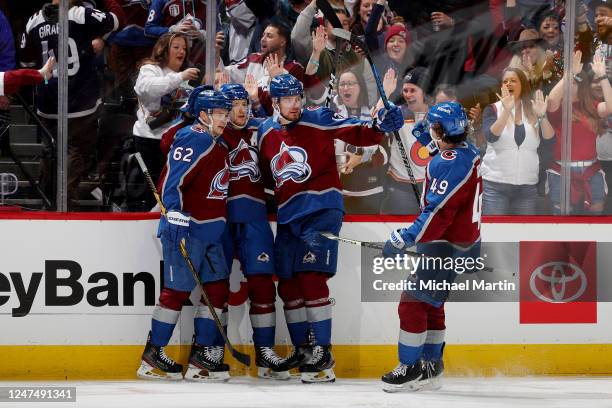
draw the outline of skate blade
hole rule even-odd
[[[383,391],[388,393],[407,392],[415,392],[421,390],[419,380],[415,380],[402,384],[391,384],[383,382],[383,388],[382,386]]]
[[[301,372],[301,381],[304,383],[328,383],[335,382],[336,377],[332,368],[328,369],[325,369],[319,372]]]
[[[276,372],[269,368],[263,367],[258,367],[258,371],[257,376],[264,379],[277,380],[286,381],[291,379],[291,374],[287,371],[282,371]]]
[[[442,385],[441,376],[436,377],[420,381],[419,386],[419,390],[426,391],[436,391],[442,388]]]
[[[183,379],[182,373],[168,373],[153,367],[148,364],[149,363],[142,362],[141,365],[137,371],[137,377],[143,379],[147,380],[168,381],[179,381]]]
[[[221,372],[213,372],[190,365],[185,375],[185,380],[195,382],[228,382],[230,378],[229,372],[225,371]]]

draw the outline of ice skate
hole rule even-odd
[[[256,358],[256,365],[258,369],[258,377],[267,379],[288,380],[291,378],[289,371],[290,367],[288,365],[288,360],[280,357],[275,352],[272,347],[255,346]]]
[[[423,364],[423,376],[419,382],[419,386],[421,390],[439,390],[442,386],[442,377],[444,370],[444,365],[442,360],[424,361]]]
[[[206,346],[198,345],[194,343],[191,350],[188,369],[185,375],[185,379],[189,381],[206,382],[210,382],[229,381],[230,377],[229,372],[229,366],[223,362],[224,354],[224,346]]]
[[[382,375],[383,387],[384,392],[416,391],[420,389],[420,381],[423,377],[423,365],[421,361],[419,361],[412,365],[408,365],[400,363],[395,369],[390,372]]]
[[[150,380],[167,380],[176,381],[184,379],[182,375],[183,366],[177,363],[167,356],[164,351],[164,347],[154,345],[151,341],[151,333],[149,332],[146,346],[142,356],[141,364],[137,372],[137,377]]]
[[[331,351],[331,346],[317,346],[313,347],[311,358],[304,364],[300,367],[301,377],[302,383],[334,382],[336,378],[333,369],[335,363]]]

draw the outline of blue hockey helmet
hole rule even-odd
[[[303,86],[301,82],[291,74],[282,74],[274,77],[271,81],[269,88],[270,95],[274,98],[279,98],[287,96],[292,96],[296,95],[303,96]]]
[[[249,101],[249,96],[246,90],[243,85],[239,84],[225,84],[220,87],[220,92],[224,94],[230,101],[239,100],[245,100]]]
[[[468,118],[461,104],[457,102],[445,102],[432,106],[427,115],[427,120],[430,124],[439,123],[443,130],[445,136],[460,136],[464,134],[468,125]]]
[[[202,90],[198,93],[194,99],[193,108],[193,113],[197,116],[202,111],[209,113],[211,113],[213,109],[220,109],[231,110],[232,104],[230,100],[224,94],[219,91],[214,90],[213,86],[204,86]]]
[[[201,92],[205,89],[207,89],[207,85],[202,85],[193,89],[189,95],[187,102],[180,108],[181,112],[190,113],[193,117],[195,114],[194,115],[195,100],[196,98],[199,94]]]

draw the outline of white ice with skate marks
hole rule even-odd
[[[0,386],[77,386],[76,403],[52,403],[52,407],[89,408],[155,408],[159,407],[202,408],[336,408],[340,407],[395,408],[407,407],[428,408],[545,408],[612,408],[612,378],[606,377],[468,378],[444,378],[442,390],[389,394],[381,392],[381,382],[373,380],[351,380],[339,379],[333,384],[305,385],[296,381],[284,382],[273,382],[245,377],[233,377],[229,383],[208,383],[124,381],[118,382],[26,382],[0,382]],[[39,407],[39,403],[0,403],[0,406]]]

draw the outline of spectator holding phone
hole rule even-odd
[[[188,39],[185,34],[177,33],[166,33],[161,36],[154,47],[150,58],[146,59],[140,67],[139,74],[134,88],[138,98],[137,120],[133,126],[134,144],[135,150],[141,153],[153,179],[157,179],[163,165],[159,144],[162,134],[173,125],[175,119],[178,115],[181,104],[185,101],[192,86],[187,82],[197,80],[200,76],[200,69],[187,67],[189,54]],[[128,191],[128,209],[144,209],[149,205],[153,205],[152,199],[145,189],[141,194],[130,196]]]

